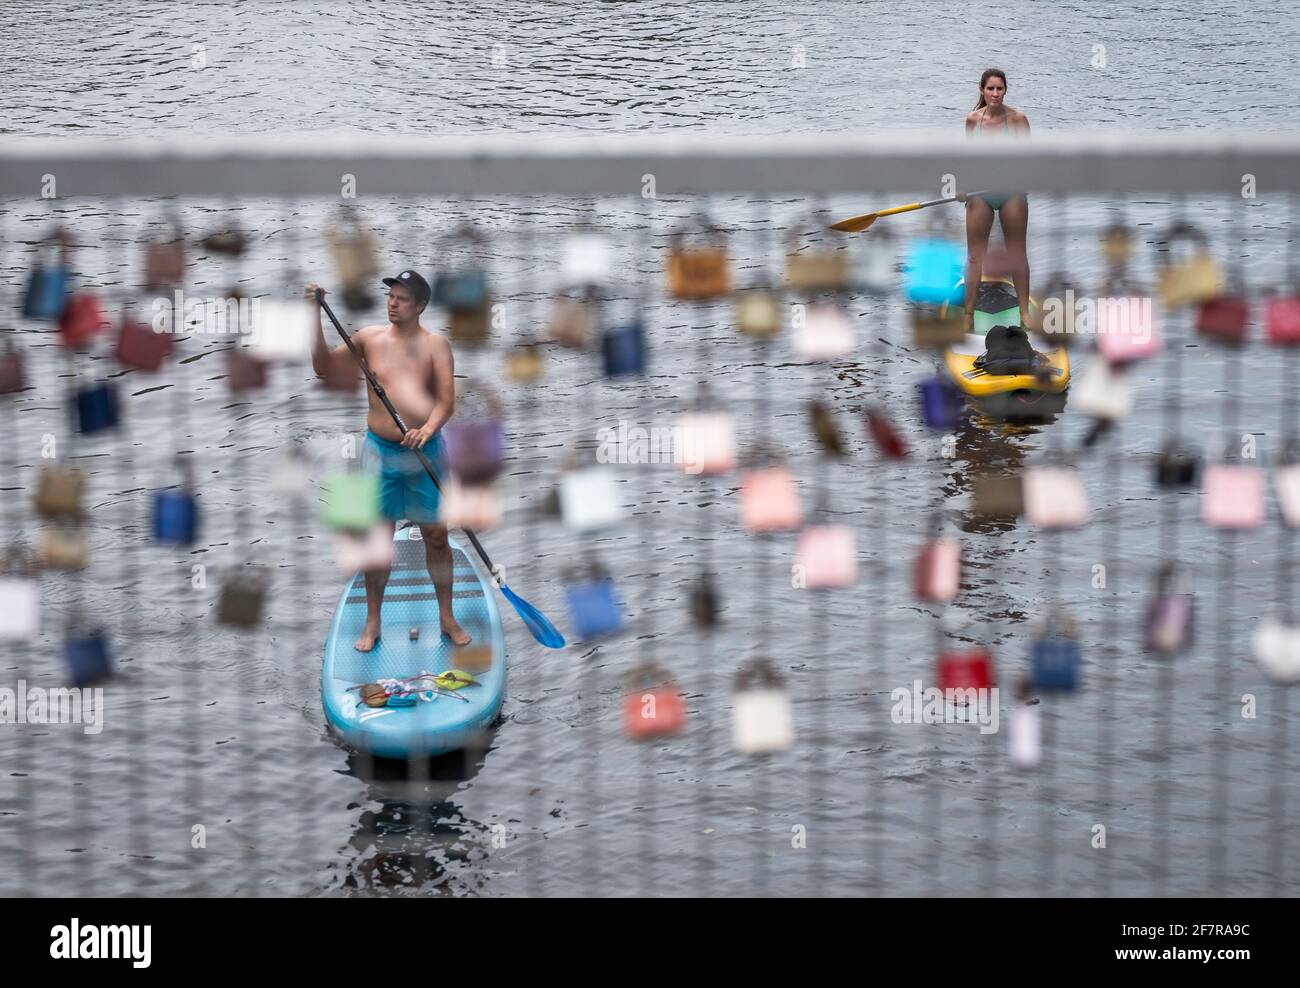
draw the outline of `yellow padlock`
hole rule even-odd
[[[1174,225],[1166,235],[1167,254],[1162,255],[1158,284],[1163,304],[1168,308],[1176,308],[1219,297],[1225,292],[1226,280],[1222,267],[1210,251],[1209,244],[1204,234],[1187,222]]]

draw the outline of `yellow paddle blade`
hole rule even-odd
[[[860,232],[870,227],[878,217],[879,213],[869,213],[842,220],[831,225],[830,229],[843,232]]]
[[[861,232],[871,226],[877,218],[915,210],[935,203],[927,203],[915,202],[849,218],[831,225],[830,229],[845,232]]]

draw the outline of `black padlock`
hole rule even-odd
[[[219,624],[248,629],[256,628],[261,622],[268,580],[265,569],[261,567],[249,567],[246,571],[235,574],[223,584],[217,615]]]
[[[1155,480],[1157,487],[1164,489],[1184,489],[1194,487],[1200,474],[1201,464],[1200,457],[1192,450],[1172,444],[1159,453],[1155,466]]]

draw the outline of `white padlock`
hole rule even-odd
[[[311,355],[313,325],[312,313],[305,300],[285,301],[261,298],[252,300],[252,330],[246,340],[247,347],[257,358],[267,361],[305,362]]]
[[[1252,637],[1252,645],[1256,659],[1269,677],[1282,684],[1294,683],[1300,678],[1300,627],[1280,621],[1274,618],[1269,618],[1260,622]]]
[[[1040,706],[1016,702],[1008,712],[1008,751],[1011,763],[1017,769],[1032,769],[1038,767],[1042,760],[1041,739],[1041,721]]]
[[[1093,418],[1108,422],[1115,422],[1129,415],[1133,405],[1132,387],[1128,374],[1122,369],[1115,368],[1104,358],[1094,357],[1088,364],[1078,381],[1071,385],[1071,402],[1074,407]]]
[[[739,690],[735,695],[733,715],[733,744],[736,751],[743,754],[765,754],[789,749],[794,739],[794,727],[790,701],[782,689],[768,687]]]
[[[582,287],[606,284],[610,279],[612,264],[610,243],[605,237],[595,234],[578,234],[570,237],[564,243],[562,255],[562,276],[564,285],[568,287]]]
[[[0,576],[0,640],[19,641],[31,641],[39,631],[39,590],[37,582],[31,578],[12,576]]]
[[[336,562],[341,573],[348,575],[367,569],[379,569],[391,567],[393,560],[393,539],[382,522],[362,536],[346,532],[338,532],[333,535]]]
[[[575,531],[585,532],[598,530],[614,524],[623,518],[624,511],[617,489],[615,472],[610,467],[595,465],[565,471],[560,479],[559,498],[562,518],[566,526]]]
[[[1039,466],[1025,469],[1022,477],[1025,516],[1032,524],[1045,529],[1062,529],[1077,528],[1085,524],[1088,518],[1088,503],[1082,480],[1077,470],[1063,466]]]
[[[733,468],[736,462],[735,418],[729,413],[720,411],[696,411],[681,415],[678,420],[678,445],[674,459],[683,471],[691,475],[723,473]]]
[[[800,357],[807,360],[829,360],[844,357],[852,351],[855,343],[852,323],[845,307],[832,303],[820,302],[804,305],[802,314],[797,312],[792,320],[795,331],[795,350]]]

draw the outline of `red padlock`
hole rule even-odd
[[[66,346],[77,347],[91,340],[111,324],[98,295],[92,292],[83,290],[70,295],[59,321],[59,331]]]
[[[938,688],[945,693],[949,690],[988,689],[994,685],[995,679],[992,655],[985,647],[959,650],[950,650],[941,653],[938,660],[936,677]]]
[[[227,351],[227,371],[230,390],[235,393],[263,388],[267,381],[267,367],[264,362],[245,353],[240,346],[236,345]]]
[[[685,704],[679,688],[661,668],[650,663],[632,668],[626,675],[623,701],[625,729],[628,736],[635,740],[645,740],[679,733],[685,726]]]
[[[1202,302],[1197,314],[1196,327],[1199,334],[1213,337],[1223,343],[1238,345],[1246,341],[1249,316],[1249,306],[1246,297],[1232,295],[1227,295]]]
[[[114,354],[116,360],[125,366],[147,371],[157,371],[172,351],[172,337],[170,333],[158,333],[148,324],[123,315]]]
[[[1268,301],[1266,308],[1266,321],[1268,340],[1272,345],[1294,345],[1300,342],[1300,294],[1273,298]]]
[[[907,459],[908,449],[905,441],[887,415],[879,409],[869,408],[866,413],[866,422],[868,431],[881,453],[887,459]]]

